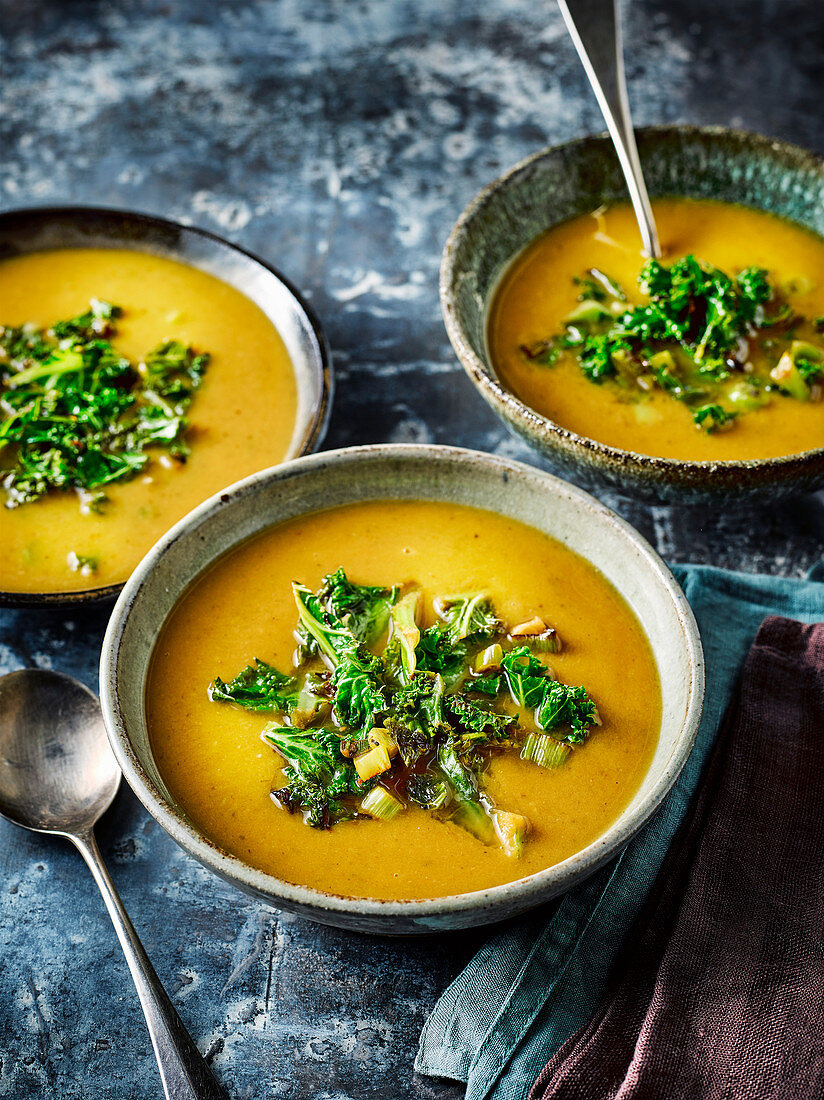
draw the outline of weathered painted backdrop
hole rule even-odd
[[[551,0],[489,0],[472,6],[455,0],[239,0],[217,5],[195,0],[29,0],[0,0],[0,207],[73,201],[134,207],[202,225],[265,255],[306,292],[324,321],[334,352],[339,387],[326,446],[386,440],[456,443],[538,461],[501,427],[465,380],[443,333],[436,291],[440,251],[450,226],[470,196],[503,169],[543,145],[601,129],[598,112]],[[126,790],[100,829],[101,845],[135,923],[184,1020],[233,1098],[454,1098],[457,1086],[414,1078],[410,1064],[423,1018],[479,938],[466,934],[420,942],[369,940],[298,921],[248,901],[181,854]],[[132,1100],[159,1096],[159,1080],[129,975],[91,880],[74,851],[0,824],[0,1098],[58,1100],[112,1096]],[[816,0],[633,0],[627,13],[631,96],[639,123],[671,121],[730,124],[788,138],[824,153],[824,7]],[[801,574],[821,553],[824,507],[814,497],[765,511],[676,511],[609,499],[670,558],[791,574]],[[77,615],[0,612],[0,672],[31,664],[70,671],[93,686],[106,609]]]

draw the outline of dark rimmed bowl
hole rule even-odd
[[[441,268],[440,295],[447,332],[460,361],[485,400],[508,426],[562,471],[592,489],[614,488],[649,501],[710,503],[735,499],[774,501],[824,486],[824,438],[820,448],[773,459],[715,462],[666,459],[610,447],[572,432],[535,412],[501,385],[490,362],[486,342],[488,308],[501,276],[523,249],[554,225],[606,203],[627,199],[625,184],[609,137],[601,134],[538,152],[492,183],[471,202],[454,227],[446,245]],[[776,213],[824,236],[824,162],[802,148],[759,135],[716,127],[675,126],[638,130],[639,154],[652,198],[673,196],[722,200]]]
[[[264,260],[210,232],[146,214],[100,207],[63,206],[12,210],[0,214],[0,261],[32,252],[64,248],[92,248],[131,249],[183,262],[217,277],[252,300],[273,323],[284,342],[295,372],[298,402],[294,431],[284,461],[312,452],[320,445],[328,422],[333,390],[332,360],[320,323],[297,289],[282,274]],[[0,592],[0,606],[21,607],[69,606],[114,598],[123,587],[123,583],[77,591],[49,593]]]
[[[450,447],[379,445],[319,453],[252,475],[195,509],[156,544],[128,581],[116,605],[104,640],[100,670],[100,696],[109,738],[125,778],[146,809],[183,848],[216,874],[258,899],[317,921],[359,931],[386,934],[429,933],[492,923],[512,917],[571,888],[616,855],[659,806],[690,754],[700,720],[704,685],[703,654],[694,616],[672,575],[657,554],[629,524],[585,492],[535,468],[477,452]],[[153,757],[146,720],[145,689],[153,650],[164,623],[186,591],[218,558],[269,527],[321,509],[375,499],[436,500],[488,509],[546,532],[592,563],[632,607],[652,647],[662,688],[662,725],[656,750],[639,790],[617,820],[593,843],[554,867],[498,887],[436,899],[392,902],[339,896],[280,880],[225,852],[193,824],[166,786]]]

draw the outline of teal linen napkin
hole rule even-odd
[[[655,878],[671,840],[686,813],[734,687],[738,671],[762,620],[772,613],[811,622],[824,620],[824,561],[813,569],[806,580],[734,573],[705,566],[672,566],[695,613],[705,651],[707,678],[704,711],[695,747],[678,781],[654,817],[615,860],[565,896],[550,920],[539,912],[521,919],[486,944],[441,997],[423,1030],[415,1066],[419,1073],[467,1082],[466,1100],[524,1100],[543,1066],[571,1034],[587,1023],[600,1001],[611,965]]]

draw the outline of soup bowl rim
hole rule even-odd
[[[692,749],[699,727],[704,691],[703,651],[693,612],[671,571],[647,541],[624,519],[583,490],[535,467],[466,448],[413,444],[374,444],[305,456],[249,476],[198,506],[158,541],[129,578],[111,616],[102,649],[100,665],[100,698],[110,743],[127,782],[146,809],[185,851],[233,885],[276,906],[291,909],[318,921],[358,930],[392,934],[394,924],[404,933],[421,933],[493,922],[541,903],[594,871],[617,853],[653,814],[677,778]],[[478,463],[504,477],[534,478],[551,493],[564,495],[588,514],[595,529],[606,523],[617,530],[660,583],[660,599],[668,597],[674,606],[689,671],[688,700],[680,730],[658,780],[629,821],[621,821],[625,813],[588,846],[552,867],[498,886],[436,898],[394,901],[341,895],[281,880],[228,853],[204,834],[149,776],[134,744],[119,693],[119,665],[127,665],[130,675],[142,675],[141,695],[145,719],[146,673],[152,657],[133,659],[124,636],[131,620],[147,613],[143,594],[150,576],[163,565],[164,557],[179,539],[193,538],[222,509],[268,485],[289,481],[291,494],[300,493],[293,479],[342,463],[357,465],[374,459],[392,461],[412,459],[471,467]],[[229,543],[173,590],[173,607],[177,607],[189,586],[226,553],[238,548],[246,539],[238,539]],[[352,494],[346,503],[359,503],[358,490],[354,476]],[[298,503],[293,506],[292,518],[305,514]],[[264,519],[256,529],[257,535],[268,527]],[[163,627],[152,622],[154,639]],[[420,499],[398,495],[389,499]],[[432,499],[449,500],[447,494]]]
[[[515,431],[548,456],[570,462],[583,461],[594,472],[611,470],[615,479],[629,492],[644,491],[644,481],[663,491],[667,500],[678,500],[680,490],[697,489],[699,501],[723,496],[730,491],[729,484],[715,484],[718,474],[735,481],[740,488],[756,493],[812,475],[824,478],[824,446],[770,458],[722,460],[675,459],[612,446],[570,430],[533,409],[500,382],[491,365],[476,353],[460,318],[457,288],[464,272],[457,259],[467,227],[499,196],[539,163],[600,144],[605,155],[612,155],[613,146],[608,132],[596,132],[558,143],[531,153],[483,187],[467,204],[452,227],[443,250],[439,279],[439,292],[445,328],[458,360],[483,398]],[[781,157],[819,175],[824,193],[824,158],[797,144],[747,130],[716,125],[665,124],[637,128],[638,140],[677,137],[736,142],[769,160]],[[489,305],[503,274],[523,252],[522,248],[511,255],[492,286],[483,310],[488,315]],[[564,218],[547,224],[546,231],[568,220]]]
[[[119,218],[130,224],[140,226],[150,232],[153,227],[165,231],[173,230],[242,256],[264,270],[285,288],[311,332],[314,342],[313,353],[308,361],[318,386],[318,393],[307,410],[297,445],[291,444],[284,462],[313,452],[321,445],[329,422],[334,388],[334,378],[331,351],[320,320],[301,292],[279,269],[258,254],[220,235],[199,226],[187,225],[177,220],[138,210],[100,204],[48,204],[40,206],[17,207],[0,212],[0,238],[6,225],[28,218],[67,219],[99,216]],[[72,590],[48,592],[0,591],[0,607],[25,608],[56,608],[99,603],[115,599],[124,586],[123,582]],[[181,255],[178,262],[197,267]],[[129,245],[124,237],[123,248],[144,251]],[[247,297],[239,287],[232,288]]]

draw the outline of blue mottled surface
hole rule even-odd
[[[601,128],[598,113],[551,1],[491,0],[475,7],[451,0],[236,0],[230,3],[63,0],[0,1],[0,208],[73,200],[134,207],[203,225],[265,255],[308,293],[327,326],[340,381],[327,446],[379,440],[456,442],[534,461],[477,398],[451,353],[439,318],[437,272],[442,242],[467,200],[502,169],[545,144]],[[468,934],[420,941],[371,940],[305,923],[248,901],[185,857],[124,789],[98,831],[104,854],[144,942],[178,1009],[233,1099],[457,1098],[458,1086],[413,1077],[412,1055],[423,1018],[479,938]],[[0,1098],[62,1100],[111,1095],[133,1100],[157,1097],[161,1088],[137,1001],[107,917],[79,857],[67,847],[0,824]],[[637,120],[734,124],[791,139],[824,153],[824,7],[801,0],[635,0],[629,9],[630,75]],[[801,573],[820,555],[824,523],[821,499],[809,498],[769,511],[676,511],[609,499],[668,556],[789,574]],[[0,612],[0,672],[31,664],[66,670],[93,686],[106,609],[73,614]]]

